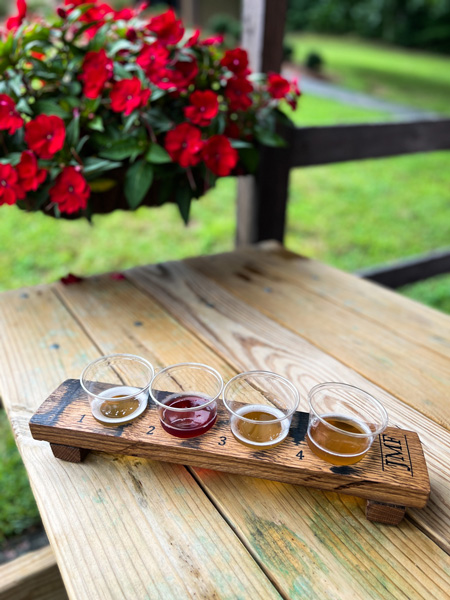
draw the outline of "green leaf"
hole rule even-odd
[[[21,98],[17,104],[17,109],[19,112],[24,113],[30,116],[33,116],[33,112],[30,107],[28,103],[25,99],[26,98]]]
[[[129,50],[133,52],[135,52],[138,48],[138,46],[129,41],[125,39],[120,39],[118,40],[112,44],[108,51],[109,56],[113,56],[118,52],[122,50]]]
[[[127,171],[125,178],[124,192],[128,203],[131,209],[135,209],[139,206],[146,195],[153,181],[153,168],[144,160],[140,160],[131,166]]]
[[[1,164],[11,164],[12,166],[16,166],[20,161],[21,157],[21,153],[17,152],[13,152],[15,153],[9,153],[7,157],[3,158],[0,159]]]
[[[79,154],[81,151],[86,142],[89,140],[89,135],[84,135],[80,140],[77,146],[76,147],[76,152]]]
[[[100,157],[115,160],[124,160],[131,157],[133,155],[138,155],[143,153],[146,145],[145,142],[137,140],[136,138],[129,138],[119,142],[108,148],[102,149],[99,153]]]
[[[72,120],[68,125],[66,129],[66,140],[70,147],[74,147],[78,144],[80,133],[80,120],[79,113],[76,113]]]
[[[262,129],[258,127],[259,128],[255,128],[255,136],[258,141],[262,144],[267,146],[276,147],[284,147],[287,145],[285,141],[282,137],[275,133],[267,130]]]
[[[239,150],[239,155],[240,159],[246,168],[249,173],[252,174],[256,173],[259,163],[260,155],[259,150],[253,147],[251,148],[243,148]]]
[[[146,161],[150,163],[159,164],[169,163],[173,161],[170,156],[165,149],[161,146],[157,144],[153,143],[150,148],[145,157]]]
[[[97,179],[90,182],[89,185],[92,192],[104,192],[108,191],[113,188],[117,185],[117,181],[112,179]]]
[[[181,216],[186,226],[189,221],[189,216],[192,197],[192,190],[186,186],[182,186],[177,189],[176,194],[176,200],[179,210]]]
[[[231,139],[229,140],[230,142],[232,147],[237,149],[246,148],[252,148],[253,146],[251,143],[236,139]]]
[[[132,112],[125,120],[125,124],[123,130],[124,133],[128,133],[135,124],[137,121],[137,116],[135,112]]]
[[[87,159],[84,163],[83,172],[86,177],[91,180],[99,176],[101,173],[113,170],[118,168],[123,164],[120,162],[116,162],[108,160],[91,157]]]
[[[104,132],[104,126],[102,118],[99,116],[95,116],[92,120],[88,122],[87,127],[92,130],[100,132]]]
[[[62,108],[58,103],[52,100],[46,99],[41,99],[36,102],[33,106],[36,114],[54,115],[64,119],[70,118],[70,113]]]

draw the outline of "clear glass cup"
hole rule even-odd
[[[382,404],[368,393],[352,385],[341,383],[330,382],[317,385],[311,389],[308,396],[310,411],[307,435],[307,442],[311,450],[320,458],[335,465],[351,465],[361,460],[368,452],[376,436],[386,428],[388,421],[388,415]]]
[[[116,425],[129,422],[140,416],[148,406],[149,388],[154,375],[154,368],[146,359],[130,354],[114,354],[99,358],[88,365],[83,371],[80,378],[81,385],[88,395],[93,416],[103,424]]]
[[[299,392],[291,382],[283,376],[267,371],[250,371],[235,376],[225,386],[223,396],[224,403],[230,414],[230,425],[233,436],[240,442],[250,447],[264,449],[278,445],[287,437],[293,415],[297,409],[300,401]]]
[[[158,406],[161,425],[167,433],[180,438],[189,438],[196,437],[205,433],[214,425],[217,417],[217,400],[223,389],[223,381],[221,376],[214,368],[198,363],[181,363],[164,368],[156,374],[151,384],[150,393],[151,397]]]

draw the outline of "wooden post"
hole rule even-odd
[[[240,177],[238,183],[236,245],[240,245],[257,242],[268,238],[283,240],[289,169],[280,164],[279,150],[275,156],[272,148],[264,148],[261,153],[261,161],[256,182],[254,177]],[[248,51],[251,69],[257,72],[280,71],[283,52],[283,41],[287,0],[243,0],[242,15],[242,46]],[[278,159],[274,165],[274,159]]]

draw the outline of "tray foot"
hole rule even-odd
[[[366,507],[366,518],[370,521],[377,522],[389,525],[398,525],[402,520],[405,514],[406,507],[401,505],[389,504],[376,501],[367,500]]]
[[[63,445],[52,443],[49,444],[55,457],[65,461],[77,463],[82,462],[89,452],[89,450],[81,448]]]

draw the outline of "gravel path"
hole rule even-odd
[[[433,120],[442,116],[437,113],[395,103],[376,98],[367,94],[350,90],[335,84],[312,77],[301,72],[294,65],[287,65],[283,67],[283,73],[286,77],[293,78],[298,77],[300,82],[300,86],[303,93],[313,96],[317,96],[337,101],[349,105],[370,110],[376,110],[388,113],[397,120],[406,121],[421,120],[428,119]]]

